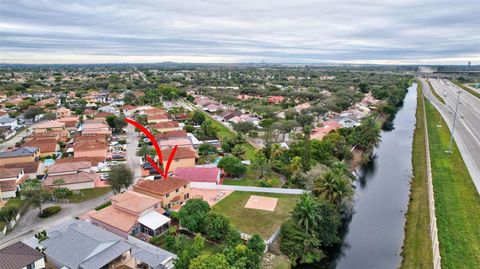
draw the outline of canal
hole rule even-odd
[[[345,233],[344,239],[334,267],[338,269],[391,269],[398,268],[401,262],[401,252],[404,236],[405,213],[407,209],[409,197],[409,185],[412,175],[411,155],[413,134],[415,126],[416,96],[416,84],[412,84],[405,98],[403,107],[399,110],[394,121],[394,131],[382,131],[380,145],[374,150],[375,158],[371,163],[357,170],[359,176],[355,183],[356,192],[354,198],[354,214]]]

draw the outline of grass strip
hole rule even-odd
[[[403,260],[400,268],[405,269],[414,269],[433,268],[431,238],[430,240],[428,189],[426,150],[425,144],[426,142],[426,127],[424,123],[424,107],[421,83],[418,83],[417,94],[416,124],[414,132],[412,152],[412,158],[413,176],[410,184],[410,199],[406,216],[405,235],[402,253]]]
[[[480,99],[480,93],[477,92],[471,89],[460,82],[455,80],[452,81],[452,82],[459,87],[468,92],[476,97]]]
[[[480,197],[475,187],[461,156],[461,155],[455,143],[452,154],[446,154],[445,152],[448,148],[450,137],[450,132],[445,122],[438,111],[430,103],[426,102],[427,123],[430,145],[430,152],[432,164],[432,171],[437,221],[438,233],[440,245],[440,252],[442,259],[442,268],[446,269],[475,268],[480,268]]]
[[[431,84],[429,80],[427,80],[428,86],[429,84],[430,91],[442,104],[446,105],[446,103],[442,97],[435,91],[433,86]]]

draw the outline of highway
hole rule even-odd
[[[455,107],[457,102],[458,92],[460,93],[457,118],[455,123],[454,138],[457,145],[478,192],[480,193],[480,100],[466,91],[460,88],[448,80],[438,79],[429,79],[435,92],[442,97],[446,104],[442,104],[434,95],[429,93],[430,89],[425,80],[421,79],[423,91],[425,96],[430,99],[432,103],[439,111],[451,130],[453,124]]]

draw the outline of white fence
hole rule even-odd
[[[193,188],[204,189],[225,190],[238,191],[253,192],[268,193],[291,194],[295,195],[302,194],[308,190],[298,189],[277,188],[261,187],[242,186],[228,185],[212,185],[198,184],[194,182],[192,182],[190,186]]]
[[[435,205],[433,185],[432,181],[431,164],[428,133],[426,113],[425,109],[425,105],[423,96],[422,95],[423,109],[424,114],[425,134],[425,141],[427,164],[428,191],[429,202],[430,224],[430,232],[432,244],[433,262],[433,269],[441,269],[441,258],[439,248],[438,234],[436,218],[435,211]]]

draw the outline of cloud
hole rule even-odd
[[[308,0],[285,1],[275,0],[252,1],[212,0],[120,1],[108,0],[86,1],[63,1],[41,0],[35,1],[13,0],[3,0],[0,9],[0,62],[21,63],[72,63],[177,61],[182,62],[257,62],[261,61],[281,63],[353,62],[358,63],[464,63],[468,60],[480,65],[480,2],[476,0],[461,0],[457,1],[435,0],[416,1],[408,0],[388,0],[384,1],[354,0],[341,1],[325,0],[318,1]]]

